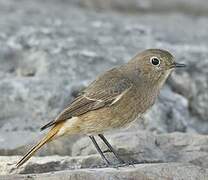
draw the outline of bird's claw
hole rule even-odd
[[[118,169],[120,167],[127,167],[131,166],[135,168],[134,162],[133,161],[125,162],[123,161],[117,164],[111,164],[105,165],[110,168],[114,168]]]
[[[104,149],[103,153],[109,153],[113,152],[109,149],[105,150]]]

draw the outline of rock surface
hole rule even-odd
[[[208,4],[206,0],[164,0],[127,0],[129,1],[123,0],[104,0],[106,1],[100,0],[68,0],[68,3],[72,3],[78,6],[94,9],[109,10],[116,10],[122,12],[132,12],[136,13],[141,12],[167,12],[184,12],[192,14],[202,15],[203,14],[207,14],[208,10]]]
[[[170,164],[163,163],[165,164],[151,164],[139,165],[135,165],[135,167],[128,167],[116,169],[114,168],[89,169],[79,170],[72,170],[62,171],[50,173],[40,174],[18,175],[1,176],[0,179],[3,180],[14,180],[12,179],[21,180],[27,180],[31,179],[36,180],[42,179],[47,180],[55,180],[59,179],[66,180],[70,179],[83,180],[83,179],[88,180],[100,180],[98,179],[107,180],[112,179],[125,180],[129,179],[136,180],[167,180],[171,179],[178,180],[206,180],[208,175],[208,170],[203,169],[199,167],[192,165],[188,164],[168,163]]]
[[[27,178],[27,176],[13,176],[15,174],[36,174],[54,172],[50,174],[33,176],[36,178],[41,178],[45,177],[52,178],[58,177],[64,175],[72,177],[76,174],[83,173],[86,179],[90,179],[93,175],[99,179],[106,178],[110,176],[114,177],[114,175],[120,177],[125,176],[131,178],[129,177],[139,176],[141,172],[141,177],[157,179],[161,173],[161,179],[176,178],[183,180],[187,179],[196,179],[205,180],[208,172],[208,137],[203,135],[193,135],[181,133],[177,133],[157,135],[144,131],[140,131],[136,133],[126,132],[119,133],[109,136],[109,140],[117,150],[120,155],[126,162],[130,161],[136,163],[136,168],[131,167],[127,167],[116,170],[112,169],[104,169],[105,165],[100,157],[86,138],[81,139],[73,146],[72,157],[64,156],[33,157],[27,164],[17,169],[15,167],[16,162],[21,158],[14,156],[9,157],[5,156],[0,156],[0,180],[4,175],[13,174],[10,178],[23,177]],[[116,165],[118,162],[109,152],[108,155],[109,160]],[[98,141],[104,151],[106,147]],[[54,173],[56,171],[65,171],[67,172]],[[122,176],[120,175],[120,171],[125,172]],[[103,175],[96,176],[101,171]],[[77,179],[81,179],[83,177],[78,175]]]

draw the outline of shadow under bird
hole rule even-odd
[[[25,163],[33,154],[45,144],[59,137],[66,135],[82,134],[89,136],[95,147],[107,165],[112,165],[98,145],[94,137],[96,135],[98,135],[118,160],[120,165],[125,164],[125,163],[103,135],[104,132],[123,127],[136,119],[148,110],[154,103],[158,95],[161,88],[172,71],[176,68],[186,66],[183,64],[176,63],[173,56],[168,51],[159,49],[148,49],[138,54],[127,63],[107,71],[101,75],[94,81],[83,91],[53,120],[41,128],[42,131],[47,128],[51,128],[47,134],[36,145],[30,149],[20,161],[15,165],[18,167]]]

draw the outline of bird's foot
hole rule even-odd
[[[106,167],[119,169],[121,167],[129,167],[130,166],[135,167],[135,166],[133,161],[127,161],[129,162],[122,161],[122,162],[115,164],[109,164],[107,165],[106,163]]]
[[[113,152],[109,149],[105,150],[104,149],[103,153],[109,153]]]
[[[128,162],[124,162],[122,165],[121,163],[122,167],[126,167],[131,166],[135,168],[135,164],[134,166],[135,163],[132,161],[126,161]]]

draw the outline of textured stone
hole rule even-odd
[[[109,10],[116,10],[122,12],[126,12],[130,13],[131,12],[135,13],[148,12],[152,13],[153,12],[161,13],[162,12],[184,12],[194,14],[199,14],[199,15],[203,14],[207,14],[208,6],[207,1],[205,0],[164,0],[127,0],[129,1],[123,0],[104,0],[106,1],[100,0],[69,0],[67,1],[63,1],[71,5],[71,4],[91,9],[99,9],[104,11]]]
[[[143,131],[133,132],[128,131],[126,132],[122,132],[109,135],[106,136],[109,140],[115,149],[117,150],[121,157],[123,159],[127,162],[132,162],[142,164],[150,164],[171,163],[176,162],[181,164],[185,163],[189,163],[196,166],[207,169],[208,167],[208,137],[203,135],[194,135],[183,133],[176,133],[156,135],[152,133],[147,132]],[[14,168],[16,163],[21,157],[11,156],[0,156],[0,175],[5,175],[18,173],[23,174],[45,173],[54,171],[82,169],[85,168],[104,168],[105,165],[100,156],[96,151],[89,138],[85,138],[83,137],[74,144],[72,148],[72,156],[58,156],[36,157],[31,158],[28,163],[27,163],[18,169]],[[108,158],[114,165],[119,164],[115,158],[110,152],[106,153]],[[107,150],[106,146],[99,140],[98,141],[102,150]]]
[[[182,164],[176,163],[163,163],[161,164],[147,164],[135,165],[135,167],[122,167],[117,169],[115,168],[105,168],[91,169],[71,170],[38,174],[17,175],[1,176],[0,175],[0,179],[4,180],[21,179],[27,180],[28,179],[42,179],[46,180],[59,179],[67,180],[68,179],[75,180],[80,180],[84,179],[88,180],[96,180],[103,179],[101,180],[114,179],[126,179],[149,180],[159,180],[157,179],[164,180],[170,179],[179,180],[206,180],[208,173],[207,169],[202,168],[190,164],[180,163]]]
[[[203,167],[208,168],[207,161],[202,159],[206,159],[208,154],[208,137],[201,135],[194,135],[182,133],[173,133],[169,134],[153,135],[152,133],[148,133],[144,131],[139,131],[132,134],[131,129],[128,130],[130,131],[111,134],[106,136],[112,144],[118,151],[125,160],[130,160],[134,162],[143,163],[171,162],[191,162],[195,164]],[[77,156],[97,153],[95,149],[88,138],[83,137],[74,144],[72,150],[72,156]],[[102,142],[98,140],[103,150],[106,150],[106,146]],[[109,159],[114,157],[109,154]]]

